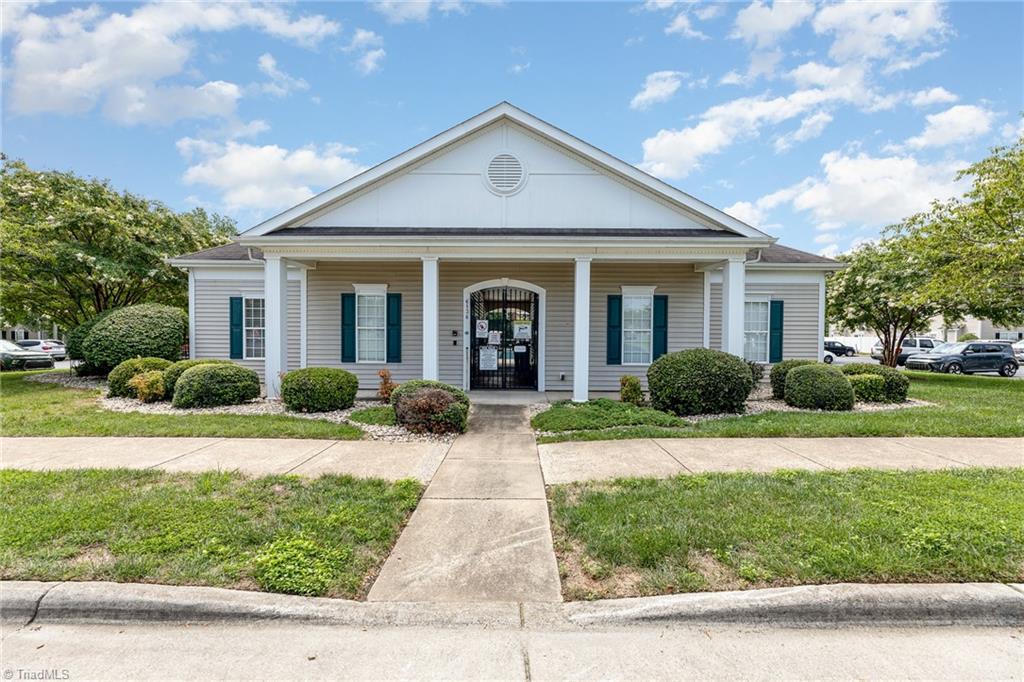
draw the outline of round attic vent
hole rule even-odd
[[[500,153],[491,159],[487,169],[487,180],[490,188],[498,194],[512,194],[522,187],[525,179],[525,172],[522,164],[518,158],[508,153]]]

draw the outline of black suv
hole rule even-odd
[[[824,343],[824,349],[831,352],[835,355],[840,357],[844,356],[853,357],[856,353],[856,348],[849,346],[837,341],[828,341],[827,339]]]
[[[968,374],[978,372],[997,372],[1005,377],[1011,377],[1017,372],[1019,365],[1010,341],[977,341],[942,344],[930,352],[911,355],[906,362],[906,368],[914,370],[926,370],[956,374]]]

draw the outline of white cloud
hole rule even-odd
[[[750,61],[746,72],[742,74],[734,70],[728,72],[718,81],[721,85],[747,85],[751,84],[761,77],[774,78],[776,68],[784,56],[782,50],[762,50],[753,52],[750,57]]]
[[[724,209],[725,212],[755,227],[766,227],[770,211],[782,204],[791,201],[793,197],[799,190],[799,186],[785,188],[761,197],[754,202],[738,202]]]
[[[343,49],[347,52],[359,51],[382,47],[384,42],[382,37],[374,31],[361,28],[357,28],[350,42]]]
[[[359,54],[355,62],[356,69],[363,75],[368,75],[377,71],[381,68],[381,63],[387,54],[383,47],[384,41],[382,37],[373,31],[361,28],[357,28],[350,42],[342,49],[346,52]]]
[[[258,69],[272,80],[268,82],[260,84],[259,88],[263,92],[278,97],[282,97],[294,91],[309,89],[309,85],[304,79],[291,76],[278,67],[276,59],[269,53],[265,53],[258,58]]]
[[[364,75],[368,75],[375,72],[381,68],[380,64],[386,56],[386,51],[380,47],[366,52],[357,60],[356,65],[359,71]]]
[[[833,119],[832,115],[822,110],[802,119],[800,126],[797,130],[779,137],[773,142],[776,153],[787,151],[796,143],[806,141],[820,136],[828,125]]]
[[[238,85],[222,81],[212,81],[198,87],[184,86],[171,86],[163,87],[126,85],[113,90],[107,96],[104,108],[105,114],[114,121],[128,125],[143,123],[160,125],[168,124],[180,119],[218,117],[225,118],[232,116],[242,92]]]
[[[910,70],[939,57],[943,54],[942,50],[923,52],[915,56],[910,56],[892,61],[883,67],[882,71],[884,75],[889,75],[903,71]]]
[[[699,6],[694,9],[694,14],[699,20],[706,21],[716,18],[724,13],[725,9],[724,5],[720,4],[707,4],[709,5]]]
[[[760,0],[756,0],[737,13],[731,37],[743,39],[759,48],[765,48],[773,46],[786,34],[808,19],[815,12],[814,4],[803,0],[795,2],[774,2],[770,7]]]
[[[920,135],[908,139],[906,144],[912,148],[939,147],[964,142],[985,134],[991,130],[995,117],[993,112],[975,105],[957,105],[940,113],[927,115],[925,128]]]
[[[632,99],[630,105],[630,109],[641,110],[646,109],[653,104],[668,101],[680,87],[683,79],[687,77],[686,73],[675,71],[659,71],[647,75],[643,87]]]
[[[930,89],[918,91],[911,96],[911,104],[916,107],[923,107],[935,104],[939,104],[950,103],[958,101],[958,96],[942,87],[934,87]]]
[[[462,15],[468,11],[466,5],[458,0],[442,0],[438,1],[426,0],[378,0],[370,4],[372,8],[384,16],[389,23],[396,24],[415,22],[419,23],[426,22],[435,8],[443,14],[457,13]]]
[[[524,63],[518,63],[514,64],[508,68],[508,72],[513,75],[521,75],[527,71],[530,68],[531,64],[529,61]]]
[[[1001,136],[1008,142],[1014,142],[1019,139],[1024,138],[1024,116],[1015,123],[1005,123],[1000,130]]]
[[[218,191],[222,205],[229,211],[247,210],[262,211],[282,209],[308,199],[318,190],[341,182],[364,170],[364,166],[351,158],[358,150],[341,144],[327,144],[320,148],[312,145],[290,150],[274,145],[255,145],[233,141],[222,144],[196,138],[182,138],[176,145],[185,159],[196,161],[183,174],[185,184],[206,186]]]
[[[856,60],[888,60],[888,69],[899,70],[913,67],[917,58],[910,51],[922,45],[936,43],[947,35],[950,29],[945,19],[943,6],[936,2],[912,0],[897,2],[863,2],[859,0],[846,0],[840,3],[823,6],[814,17],[812,24],[817,34],[833,34],[834,40],[829,51],[830,56],[840,62]]]
[[[684,11],[675,16],[675,17],[665,29],[665,33],[669,35],[678,35],[685,38],[706,40],[710,37],[698,30],[692,27],[689,17]]]

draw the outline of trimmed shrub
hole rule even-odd
[[[653,406],[657,409],[683,415],[732,412],[737,413],[745,411],[745,401],[754,387],[751,372],[744,359],[716,350],[698,348],[663,355],[652,363],[647,371],[649,392]]]
[[[353,373],[338,368],[309,367],[288,372],[281,381],[281,399],[289,410],[304,412],[325,412],[346,409],[353,405],[358,388],[358,379]]]
[[[180,359],[181,347],[187,337],[187,315],[182,309],[156,304],[144,304],[115,310],[98,322],[86,336],[82,344],[82,350],[85,360],[102,372],[108,372],[126,359],[136,357],[153,357],[162,358],[172,362]]]
[[[170,361],[157,357],[141,357],[126,360],[118,364],[108,375],[108,397],[138,397],[130,384],[130,380],[137,375],[154,370],[163,370],[171,365]]]
[[[385,402],[389,402],[391,394],[398,385],[392,381],[392,376],[390,372],[386,367],[378,371],[378,376],[380,380],[378,390],[378,397]]]
[[[620,377],[620,398],[621,402],[628,403],[639,406],[643,404],[644,399],[641,382],[638,378],[632,375],[624,375]]]
[[[443,389],[431,387],[421,387],[403,397],[395,407],[395,414],[398,422],[415,433],[464,433],[467,427],[468,409],[452,392]]]
[[[887,366],[862,363],[843,365],[840,369],[845,375],[851,376],[868,374],[882,376],[885,385],[884,394],[884,402],[906,402],[908,394],[910,381],[907,375],[896,369]]]
[[[138,399],[144,402],[153,402],[161,400],[165,396],[164,372],[159,370],[150,370],[136,375],[129,380],[128,384]]]
[[[172,403],[176,408],[193,408],[240,404],[259,397],[260,393],[259,376],[252,370],[232,363],[230,364],[203,364],[191,367],[184,371],[176,382]]]
[[[814,364],[793,367],[786,375],[785,403],[798,408],[837,411],[852,410],[854,403],[854,391],[848,378],[837,369],[824,364]]]
[[[68,359],[73,360],[85,360],[82,347],[85,339],[94,326],[114,311],[112,310],[106,310],[94,316],[68,332],[65,341],[65,345]]]
[[[969,341],[978,340],[979,337],[975,334],[971,333],[966,333],[959,336],[957,339],[958,342],[964,342]]]
[[[886,402],[885,381],[882,376],[875,374],[856,374],[848,377],[854,392],[855,400],[865,402]]]
[[[751,371],[753,382],[755,386],[762,381],[765,371],[764,365],[754,361],[748,361],[747,364]]]
[[[470,400],[467,394],[459,388],[442,382],[430,380],[411,380],[396,387],[392,392],[390,398],[390,404],[398,410],[403,399],[411,395],[420,389],[425,388],[434,388],[449,392],[468,410],[470,405]]]
[[[188,359],[175,362],[164,370],[164,396],[169,400],[174,394],[176,384],[182,373],[191,367],[203,364],[233,364],[230,360],[216,359]]]
[[[796,367],[812,364],[818,364],[816,361],[807,359],[793,359],[780,362],[773,365],[769,374],[773,398],[779,399],[783,399],[785,394],[786,378],[789,371]]]

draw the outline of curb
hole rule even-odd
[[[841,584],[564,603],[432,603],[366,602],[239,591],[219,588],[95,582],[60,582],[4,581],[0,583],[0,619],[7,625],[74,623],[183,623],[285,621],[360,627],[408,626],[513,629],[549,628],[566,629],[648,625],[689,625],[710,624],[769,625],[793,627],[855,625],[893,626],[920,625],[1024,626],[1024,586],[995,583],[935,584]]]

